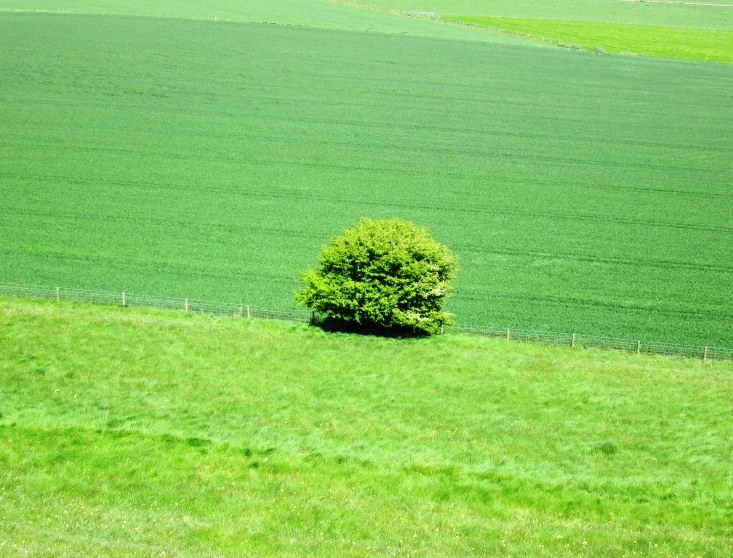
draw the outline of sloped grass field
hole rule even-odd
[[[733,70],[727,66],[588,55],[543,49],[284,26],[124,17],[3,13],[0,18],[2,36],[0,98],[0,282],[67,286],[279,307],[292,307],[298,272],[314,261],[321,245],[363,216],[408,218],[426,227],[460,256],[461,270],[450,307],[461,323],[624,337],[695,345],[730,346],[733,333],[733,230],[731,225],[733,158]]]
[[[236,0],[0,0],[0,12],[39,12],[98,15],[111,15],[154,18],[164,18],[229,22],[274,24],[383,33],[400,34],[489,42],[520,43],[520,40],[478,31],[437,24],[423,19],[409,18],[321,0],[249,0],[245,2]]]
[[[448,14],[460,14],[476,16],[576,21],[589,21],[704,29],[733,29],[733,11],[730,0],[717,0],[694,2],[660,2],[617,0],[555,0],[548,2],[540,0],[434,0],[370,0],[363,3],[391,10],[432,12],[442,16]],[[15,5],[19,3],[39,5],[41,0],[0,0],[0,6],[4,3]],[[61,0],[47,0],[58,4]],[[70,0],[76,4],[81,0]],[[104,0],[111,3],[116,0]]]
[[[0,555],[62,556],[336,555],[730,556],[733,531],[733,427],[730,421],[733,365],[585,350],[561,349],[457,335],[411,341],[332,334],[305,325],[76,304],[0,299]]]
[[[599,47],[606,53],[621,53],[733,64],[733,5],[724,1],[709,3],[621,1],[617,0],[563,0],[548,2],[533,0],[494,0],[487,2],[480,0],[375,0],[375,8],[393,12],[417,12],[445,22],[450,21],[482,27],[492,34],[505,34],[556,43],[576,44],[587,50]]]
[[[567,43],[576,44],[586,49],[601,48],[604,52],[615,53],[629,53],[642,55],[726,63],[733,63],[733,30],[699,29],[586,21],[551,20],[476,16],[455,16],[447,15],[445,19],[513,32],[538,38]]]

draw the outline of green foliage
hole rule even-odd
[[[406,340],[327,333],[307,325],[80,304],[0,300],[0,556],[303,556],[521,556],[544,557],[613,556],[729,556],[733,529],[733,486],[730,481],[733,422],[720,418],[730,416],[733,364],[542,346],[451,334]]]
[[[397,219],[376,220],[362,218],[357,227],[346,230],[342,236],[332,238],[329,245],[323,247],[317,269],[309,268],[301,278],[305,285],[295,298],[316,312],[327,314],[335,319],[368,327],[376,326],[391,329],[407,329],[417,332],[431,334],[450,322],[452,315],[442,310],[443,303],[449,293],[457,268],[457,260],[447,247],[434,240],[426,228],[417,226],[409,221]]]

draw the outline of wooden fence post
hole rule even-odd
[[[246,308],[246,314],[248,319],[252,318],[251,317],[250,305],[247,305]]]
[[[511,329],[507,328],[506,333],[506,339],[509,340],[510,340],[510,330]]]
[[[640,355],[641,349],[641,344],[640,340],[637,340],[637,355]]]
[[[706,345],[704,348],[703,360],[706,361],[708,356],[708,348]]]
[[[574,333],[572,334],[571,343],[571,347],[574,348],[576,343],[576,334]]]
[[[189,310],[189,305],[187,297],[185,300],[184,298],[184,310],[187,314]]]
[[[56,287],[56,300],[59,301],[60,301],[60,287]]]
[[[124,290],[122,293],[122,306],[126,306],[126,296]]]

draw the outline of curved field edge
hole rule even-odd
[[[443,19],[509,32],[535,40],[546,40],[560,46],[577,45],[584,49],[610,53],[638,55],[722,63],[733,63],[733,30],[701,29],[584,21],[508,18],[477,16],[447,15]]]
[[[612,554],[725,556],[729,553],[732,505],[729,459],[733,437],[729,420],[733,365],[595,351],[576,351],[463,336],[400,340],[332,334],[301,324],[178,314],[174,312],[0,299],[0,516],[0,552],[109,555],[178,554],[342,555],[393,554],[399,550],[438,555],[500,553],[557,556]]]
[[[273,24],[298,27],[429,37],[441,39],[521,44],[520,40],[506,36],[488,34],[479,30],[445,25],[422,18],[411,18],[398,14],[364,9],[347,3],[336,3],[323,0],[282,0],[275,2],[264,0],[251,0],[244,2],[229,0],[208,0],[204,2],[160,0],[150,2],[110,0],[0,0],[0,13],[33,13],[39,15],[59,15],[154,18],[160,19],[216,22],[221,24],[242,23]]]

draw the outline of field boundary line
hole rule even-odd
[[[88,289],[19,284],[0,284],[0,295],[18,298],[84,302],[129,307],[141,307],[172,310],[183,312],[247,318],[274,319],[307,323],[315,323],[317,316],[309,310],[296,308],[284,309],[242,303],[230,303],[138,294],[122,291],[100,291]],[[463,324],[457,324],[443,328],[449,333],[454,332],[555,346],[620,350],[626,352],[684,357],[705,360],[733,360],[733,348],[687,345],[626,338],[618,338],[584,334],[576,332],[566,333]]]
[[[552,45],[561,48],[567,45],[561,42],[539,37],[529,34],[525,34],[483,25],[466,23],[441,17],[437,12],[426,12],[407,10],[397,10],[378,6],[370,4],[364,4],[347,0],[323,0],[329,3],[371,10],[384,13],[433,21],[439,23],[483,31],[493,34],[540,43]],[[592,49],[583,49],[592,52]]]
[[[6,8],[0,10],[0,14],[16,13],[29,14],[66,15],[95,16],[108,16],[122,18],[128,18],[166,20],[195,21],[230,23],[235,23],[277,25],[296,27],[303,27],[322,28],[317,26],[310,26],[281,22],[274,22],[242,18],[238,19],[214,16],[203,17],[156,14],[150,13],[128,14],[111,11],[90,11],[35,9],[18,9]]]
[[[404,31],[400,32],[374,28],[366,29],[344,25],[328,26],[304,23],[291,23],[280,21],[269,21],[244,17],[238,18],[232,18],[213,16],[203,17],[156,14],[128,14],[111,11],[88,11],[5,8],[0,10],[0,14],[33,14],[56,15],[101,16],[108,16],[120,18],[129,18],[162,20],[206,22],[216,23],[262,25],[276,25],[284,27],[338,31],[361,32],[368,32],[385,35],[406,35],[416,37],[433,37],[426,34]],[[404,13],[338,0],[322,0],[325,2],[375,10],[398,15],[409,15]],[[447,20],[440,22],[451,24],[461,24]],[[422,19],[435,19],[423,17]]]

